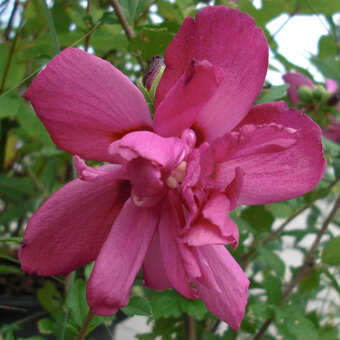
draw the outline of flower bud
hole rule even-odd
[[[163,71],[161,70],[164,69],[164,58],[161,56],[157,55],[152,57],[152,58],[149,62],[148,68],[143,78],[143,83],[145,87],[148,91],[150,91],[154,81],[159,73]]]
[[[328,101],[328,100],[331,95],[330,93],[326,91],[326,90],[323,86],[319,85],[318,85],[314,91],[313,94],[314,99],[318,100],[316,101],[324,102],[324,103]]]
[[[311,87],[307,86],[300,86],[298,89],[298,96],[301,102],[305,103],[309,103],[312,101],[313,95],[313,90]]]

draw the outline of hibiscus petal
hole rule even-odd
[[[186,150],[184,142],[181,139],[173,137],[167,138],[162,137],[154,133],[147,131],[131,132],[118,141],[115,142],[110,146],[109,151],[113,158],[121,162],[128,162],[140,157],[156,163],[165,168],[173,169],[179,164],[186,155]]]
[[[238,330],[244,315],[247,299],[249,282],[243,271],[224,246],[217,245],[215,246],[204,246],[196,248],[198,260],[200,259],[202,274],[202,278],[195,279],[195,284],[198,290],[200,297],[211,312],[220,319],[230,325],[234,330]],[[216,284],[220,290],[213,289]],[[209,282],[211,283],[209,289],[207,285]]]
[[[213,244],[232,244],[234,249],[237,245],[239,236],[237,226],[228,215],[230,206],[230,202],[226,196],[222,194],[216,194],[209,199],[202,210],[202,215],[195,220],[190,227],[188,232],[182,239],[191,246],[199,246]]]
[[[144,280],[144,285],[153,289],[162,290],[173,288],[167,277],[162,256],[161,248],[160,247],[159,233],[160,232],[156,231],[148,251],[145,258],[143,266]]]
[[[93,312],[99,315],[111,315],[117,312],[118,309],[128,304],[130,290],[136,276],[141,267],[159,221],[159,213],[158,209],[139,208],[129,199],[123,207],[112,228],[100,252],[87,286],[87,299],[90,307]]]
[[[232,147],[231,159],[219,165],[215,172],[216,180],[221,181],[233,171],[236,167],[240,167],[244,172],[243,182],[239,199],[239,204],[261,204],[290,199],[304,194],[314,188],[322,178],[326,164],[322,154],[321,129],[309,117],[296,110],[289,109],[284,102],[261,104],[253,108],[237,130],[240,131],[243,127],[252,125],[257,126],[264,126],[268,139],[266,143],[265,134],[259,133],[251,134],[244,144],[240,143],[238,147]],[[289,133],[296,141],[290,140]],[[257,137],[259,142],[256,147]]]
[[[66,185],[51,196],[31,218],[26,229],[23,242],[19,254],[22,269],[28,273],[46,276],[52,275],[65,274],[94,260],[103,244],[111,228],[114,221],[130,192],[129,182],[115,180],[116,173],[111,169],[112,177],[104,176],[104,179],[95,183],[83,181],[79,179],[74,180]],[[119,171],[119,167],[111,166]]]
[[[189,17],[184,22],[179,32],[166,50],[165,59],[166,68],[156,92],[156,107],[158,108],[171,89],[185,72],[193,59],[200,61],[206,60],[224,71],[224,78],[210,100],[199,113],[192,128],[200,135],[199,141],[209,141],[229,131],[241,121],[247,113],[260,92],[267,71],[268,55],[268,47],[263,31],[256,26],[254,20],[240,11],[223,6],[211,6],[199,11],[195,20]],[[197,84],[201,87],[206,84]]]
[[[32,104],[37,114],[47,129],[55,143],[61,148],[72,154],[76,154],[85,159],[104,161],[110,161],[111,157],[107,152],[108,146],[114,141],[130,131],[150,129],[152,123],[147,105],[142,94],[130,80],[108,62],[79,49],[67,48],[53,59],[42,72],[38,75],[24,95]]]
[[[154,119],[154,127],[156,132],[163,136],[180,136],[183,130],[190,127],[196,119],[198,113],[209,100],[215,92],[220,82],[223,78],[223,70],[213,66],[209,61],[205,60],[201,62],[193,60],[189,65],[186,71],[174,85],[158,107]]]
[[[332,79],[327,78],[325,81],[326,88],[328,92],[333,93],[335,93],[337,91],[338,87],[338,85],[336,81]]]
[[[193,298],[197,298],[196,291],[191,287],[190,283],[191,279],[186,271],[186,265],[182,255],[181,247],[186,247],[177,236],[176,233],[177,222],[175,213],[168,199],[164,199],[163,203],[159,228],[160,243],[164,265],[168,279],[174,288],[185,297],[193,299]]]
[[[284,81],[288,84],[290,85],[290,86],[287,92],[290,100],[293,105],[298,105],[299,101],[298,92],[298,88],[302,86],[306,86],[312,88],[314,90],[315,86],[311,79],[310,79],[306,76],[300,73],[296,72],[289,72],[283,76]]]

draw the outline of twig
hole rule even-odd
[[[280,236],[288,224],[303,212],[314,204],[320,197],[316,197],[316,198],[307,203],[291,215],[275,230],[262,240],[252,246],[250,250],[242,255],[239,260],[239,262],[242,268],[245,268],[248,264],[250,260],[256,253],[256,249],[259,245],[262,246],[275,239]],[[329,184],[325,190],[328,191],[334,187],[340,180],[340,175]]]
[[[83,340],[90,325],[95,315],[94,314],[90,309],[86,316],[81,328],[79,332],[75,338],[73,339],[76,340]]]
[[[125,32],[127,37],[129,40],[135,37],[135,33],[133,29],[129,24],[119,4],[118,0],[110,0],[111,5],[112,5],[121,24]]]
[[[314,264],[314,260],[323,235],[325,234],[329,225],[340,207],[340,195],[339,195],[332,209],[322,226],[318,233],[316,238],[313,243],[310,249],[306,255],[303,265],[299,269],[297,273],[290,283],[289,283],[284,291],[283,296],[279,305],[280,306],[290,297],[294,289],[305,276],[312,268]],[[253,340],[261,340],[269,326],[274,321],[274,317],[272,317],[267,319],[261,327],[257,334],[254,336]]]
[[[119,4],[118,0],[110,0],[111,5],[112,5],[121,24],[126,34],[128,41],[136,37],[135,33],[133,29],[128,22]],[[146,67],[145,63],[140,56],[140,51],[134,51],[134,54],[138,62],[141,67],[141,69],[144,73]]]
[[[196,336],[195,321],[194,317],[193,317],[189,315],[187,317],[188,325],[186,326],[188,326],[187,330],[188,334],[188,340],[196,340]]]
[[[87,53],[89,47],[89,43],[91,38],[91,34],[89,34],[85,37],[84,48]],[[86,11],[87,15],[89,16],[89,15],[91,8],[91,0],[87,0],[87,4]],[[87,27],[88,25],[89,32],[91,32],[92,25],[90,20],[87,17],[86,21]]]
[[[12,28],[14,18],[19,4],[19,0],[16,0],[13,6],[7,26],[4,33],[4,36],[6,40],[9,40],[9,35]]]
[[[141,12],[137,18],[136,17],[135,24],[136,24],[143,18],[144,18],[148,11],[150,7],[158,2],[160,0],[154,0],[152,1],[146,5],[144,9]]]
[[[17,30],[13,41],[11,45],[4,72],[1,83],[0,88],[0,94],[2,93],[5,87],[6,82],[9,72],[10,68],[14,55],[15,47],[19,36],[19,32],[21,31],[24,21],[24,16],[23,14],[19,25],[19,26]]]
[[[49,30],[52,36],[53,41],[56,54],[58,54],[60,51],[60,47],[57,38],[57,36],[54,21],[49,8],[46,2],[46,0],[43,0],[43,4],[46,18],[49,28]]]

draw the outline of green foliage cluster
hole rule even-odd
[[[0,6],[0,276],[9,282],[16,276],[24,281],[30,278],[19,269],[17,250],[29,217],[51,194],[74,177],[71,156],[60,150],[54,145],[42,124],[22,95],[34,76],[62,49],[71,46],[81,47],[112,63],[137,83],[146,69],[148,60],[154,55],[162,55],[186,16],[195,15],[197,7],[212,1],[184,0],[119,0],[125,17],[134,32],[133,36],[126,36],[109,0],[58,0],[46,2],[42,0],[2,0]],[[262,206],[239,208],[231,214],[240,229],[240,245],[232,254],[246,271],[251,283],[246,316],[238,333],[226,328],[208,311],[201,301],[187,300],[173,290],[158,292],[143,287],[141,277],[137,278],[129,304],[115,317],[94,317],[86,332],[92,338],[91,332],[99,326],[106,329],[111,339],[113,326],[122,319],[137,315],[146,316],[150,322],[150,333],[137,335],[139,340],[150,340],[160,336],[162,340],[187,339],[190,332],[190,340],[237,339],[337,340],[340,336],[340,238],[339,234],[340,220],[339,200],[340,190],[340,146],[325,139],[324,147],[328,168],[322,181],[311,193],[291,201]],[[88,265],[84,269],[72,273],[66,278],[46,278],[39,288],[33,291],[42,309],[36,314],[25,314],[19,307],[17,319],[0,324],[0,340],[23,339],[18,332],[34,321],[37,325],[37,334],[24,339],[39,340],[51,336],[57,339],[69,340],[75,337],[86,321],[89,312],[84,291],[93,265]],[[333,18],[334,14],[340,12],[339,0],[263,0],[261,8],[256,8],[251,0],[215,0],[215,4],[230,5],[250,14],[264,31],[274,57],[286,71],[297,70],[312,78],[308,72],[278,52],[278,44],[267,28],[267,23],[285,12],[291,18],[297,15],[316,16],[321,14],[330,27],[329,34],[320,37],[318,53],[311,57],[311,61],[324,76],[336,80],[340,85],[340,28]],[[301,109],[312,103],[313,110],[305,109],[320,124],[324,126],[326,114],[340,115],[333,106],[326,103],[322,96],[303,97]],[[256,103],[287,99],[287,85],[264,87]],[[283,255],[288,249],[300,259],[294,263],[289,262]],[[1,302],[2,289],[0,285],[0,313],[16,309]],[[301,225],[288,224],[298,217]],[[155,15],[161,23],[155,23]],[[319,239],[315,249],[311,247]]]

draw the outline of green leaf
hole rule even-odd
[[[274,305],[278,305],[281,301],[282,297],[282,286],[281,279],[270,272],[266,271],[264,276],[264,280],[263,284],[267,292],[268,300],[269,303]]]
[[[300,312],[295,305],[292,306],[277,308],[275,312],[276,316],[276,320],[275,323],[280,332],[284,335],[286,339],[307,340],[305,339],[314,340],[318,340],[318,336],[317,331],[313,323]]]
[[[70,288],[69,293],[67,297],[67,304],[70,309],[72,318],[78,326],[81,326],[84,320],[89,309],[86,299],[86,285],[83,279],[78,279],[73,282]]]
[[[43,318],[38,321],[38,328],[40,333],[45,334],[49,334],[53,333],[53,321],[49,318]]]
[[[340,236],[339,236],[330,240],[326,245],[322,253],[322,260],[325,264],[332,265],[336,265],[336,266],[340,265],[340,250],[339,252],[340,246]]]
[[[24,274],[18,267],[10,265],[4,265],[0,264],[0,275],[3,274],[15,274],[22,275]]]
[[[131,296],[130,299],[129,304],[121,310],[127,315],[130,316],[137,315],[150,316],[151,314],[151,308],[150,304],[146,298],[141,296]]]
[[[62,306],[62,297],[60,293],[53,284],[52,282],[48,281],[46,281],[43,287],[37,290],[37,297],[42,307],[46,310],[55,318],[57,317],[59,311],[61,310]]]
[[[266,265],[275,271],[279,276],[279,277],[283,277],[285,272],[285,267],[284,262],[280,259],[281,258],[272,251],[264,247],[258,247],[257,250],[261,256]]]
[[[310,210],[307,219],[307,225],[309,228],[314,227],[317,221],[317,220],[321,213],[321,211],[317,206],[313,205]]]
[[[4,339],[5,340],[15,340],[14,336],[12,331],[10,331],[10,333],[9,331]]]
[[[318,329],[318,333],[320,338],[320,340],[338,340],[339,338],[339,329],[336,328],[336,327],[328,325],[327,325]]]
[[[333,37],[329,36],[322,36],[319,41],[319,47],[318,57],[321,59],[327,58],[334,57],[337,55],[337,46],[336,42]]]
[[[155,55],[163,55],[167,47],[173,38],[173,34],[169,32],[166,28],[153,28],[145,27],[139,31],[139,36],[135,38],[130,41],[130,49],[133,51],[140,51],[141,55],[145,60],[149,60]]]
[[[292,213],[292,207],[290,206],[288,202],[280,202],[276,203],[268,205],[269,208],[271,212],[275,217],[280,218],[288,218]]]
[[[7,209],[3,212],[1,213],[0,218],[0,225],[2,224],[6,224],[12,221],[13,220],[17,220],[22,217],[25,216],[28,211],[33,211],[34,206],[36,201],[34,200],[28,200],[30,201],[25,201],[15,205]]]
[[[318,289],[319,288],[320,276],[320,271],[313,268],[300,282],[299,287],[299,291],[300,293],[304,293],[309,291]]]
[[[91,274],[95,264],[95,261],[92,262],[85,266],[84,274],[87,282],[87,280],[88,280]]]
[[[330,57],[321,59],[317,57],[313,57],[312,56],[311,61],[322,73],[325,77],[333,79],[340,83],[340,59],[334,57]]]
[[[20,83],[20,81],[24,78],[25,72],[25,64],[19,61],[15,53],[12,57],[12,61],[9,70],[6,80],[6,85],[5,83],[6,88],[10,88]],[[7,64],[9,53],[9,47],[8,49],[4,43],[0,44],[0,81],[2,81],[2,77],[5,73],[5,70],[7,66]]]
[[[0,242],[8,242],[21,243],[23,239],[22,237],[8,237],[6,238],[0,238]]]
[[[35,189],[34,185],[30,179],[26,178],[19,178],[4,176],[0,176],[0,192],[1,192],[3,188],[10,188],[28,195],[32,195],[35,193]]]
[[[132,24],[141,11],[142,11],[151,0],[121,0],[119,1],[126,17],[129,23]]]
[[[182,312],[180,304],[180,300],[176,292],[171,290],[166,290],[168,291],[163,291],[158,293],[151,298],[151,306],[154,319],[164,318],[177,317],[181,316]]]
[[[269,231],[274,220],[274,218],[272,214],[271,214],[269,210],[267,210],[265,206],[252,206],[247,208],[241,213],[241,218],[245,220],[255,229],[260,232],[265,232]]]
[[[329,271],[327,267],[323,267],[322,269],[321,267],[321,272],[326,275],[331,282],[332,285],[338,293],[340,296],[340,286],[338,282],[337,278],[335,278],[333,274]]]
[[[7,117],[12,117],[16,116],[17,113],[22,99],[14,93],[13,92],[0,96],[0,119]]]
[[[28,137],[39,141],[44,144],[54,145],[47,131],[39,119],[34,112],[27,103],[23,103],[20,107],[17,117],[22,129],[26,132]]]
[[[164,0],[160,0],[157,4],[158,8],[158,12],[160,16],[161,16],[168,21],[172,22],[176,22],[180,24],[182,23],[184,19],[181,11],[179,7],[176,3],[172,4]]]
[[[182,296],[179,296],[180,300],[180,306],[182,311],[187,314],[192,316],[196,319],[199,320],[203,320],[208,311],[203,302],[199,299],[196,300],[188,299]]]
[[[256,322],[257,325],[261,322],[262,322],[271,317],[273,313],[272,308],[268,308],[268,305],[264,303],[260,303],[256,302],[257,303],[249,303],[246,310],[247,314],[247,318],[252,322]]]
[[[260,94],[256,102],[256,104],[275,101],[280,99],[284,97],[289,86],[288,84],[284,84],[282,85],[276,86],[272,86],[268,89],[263,89]]]

